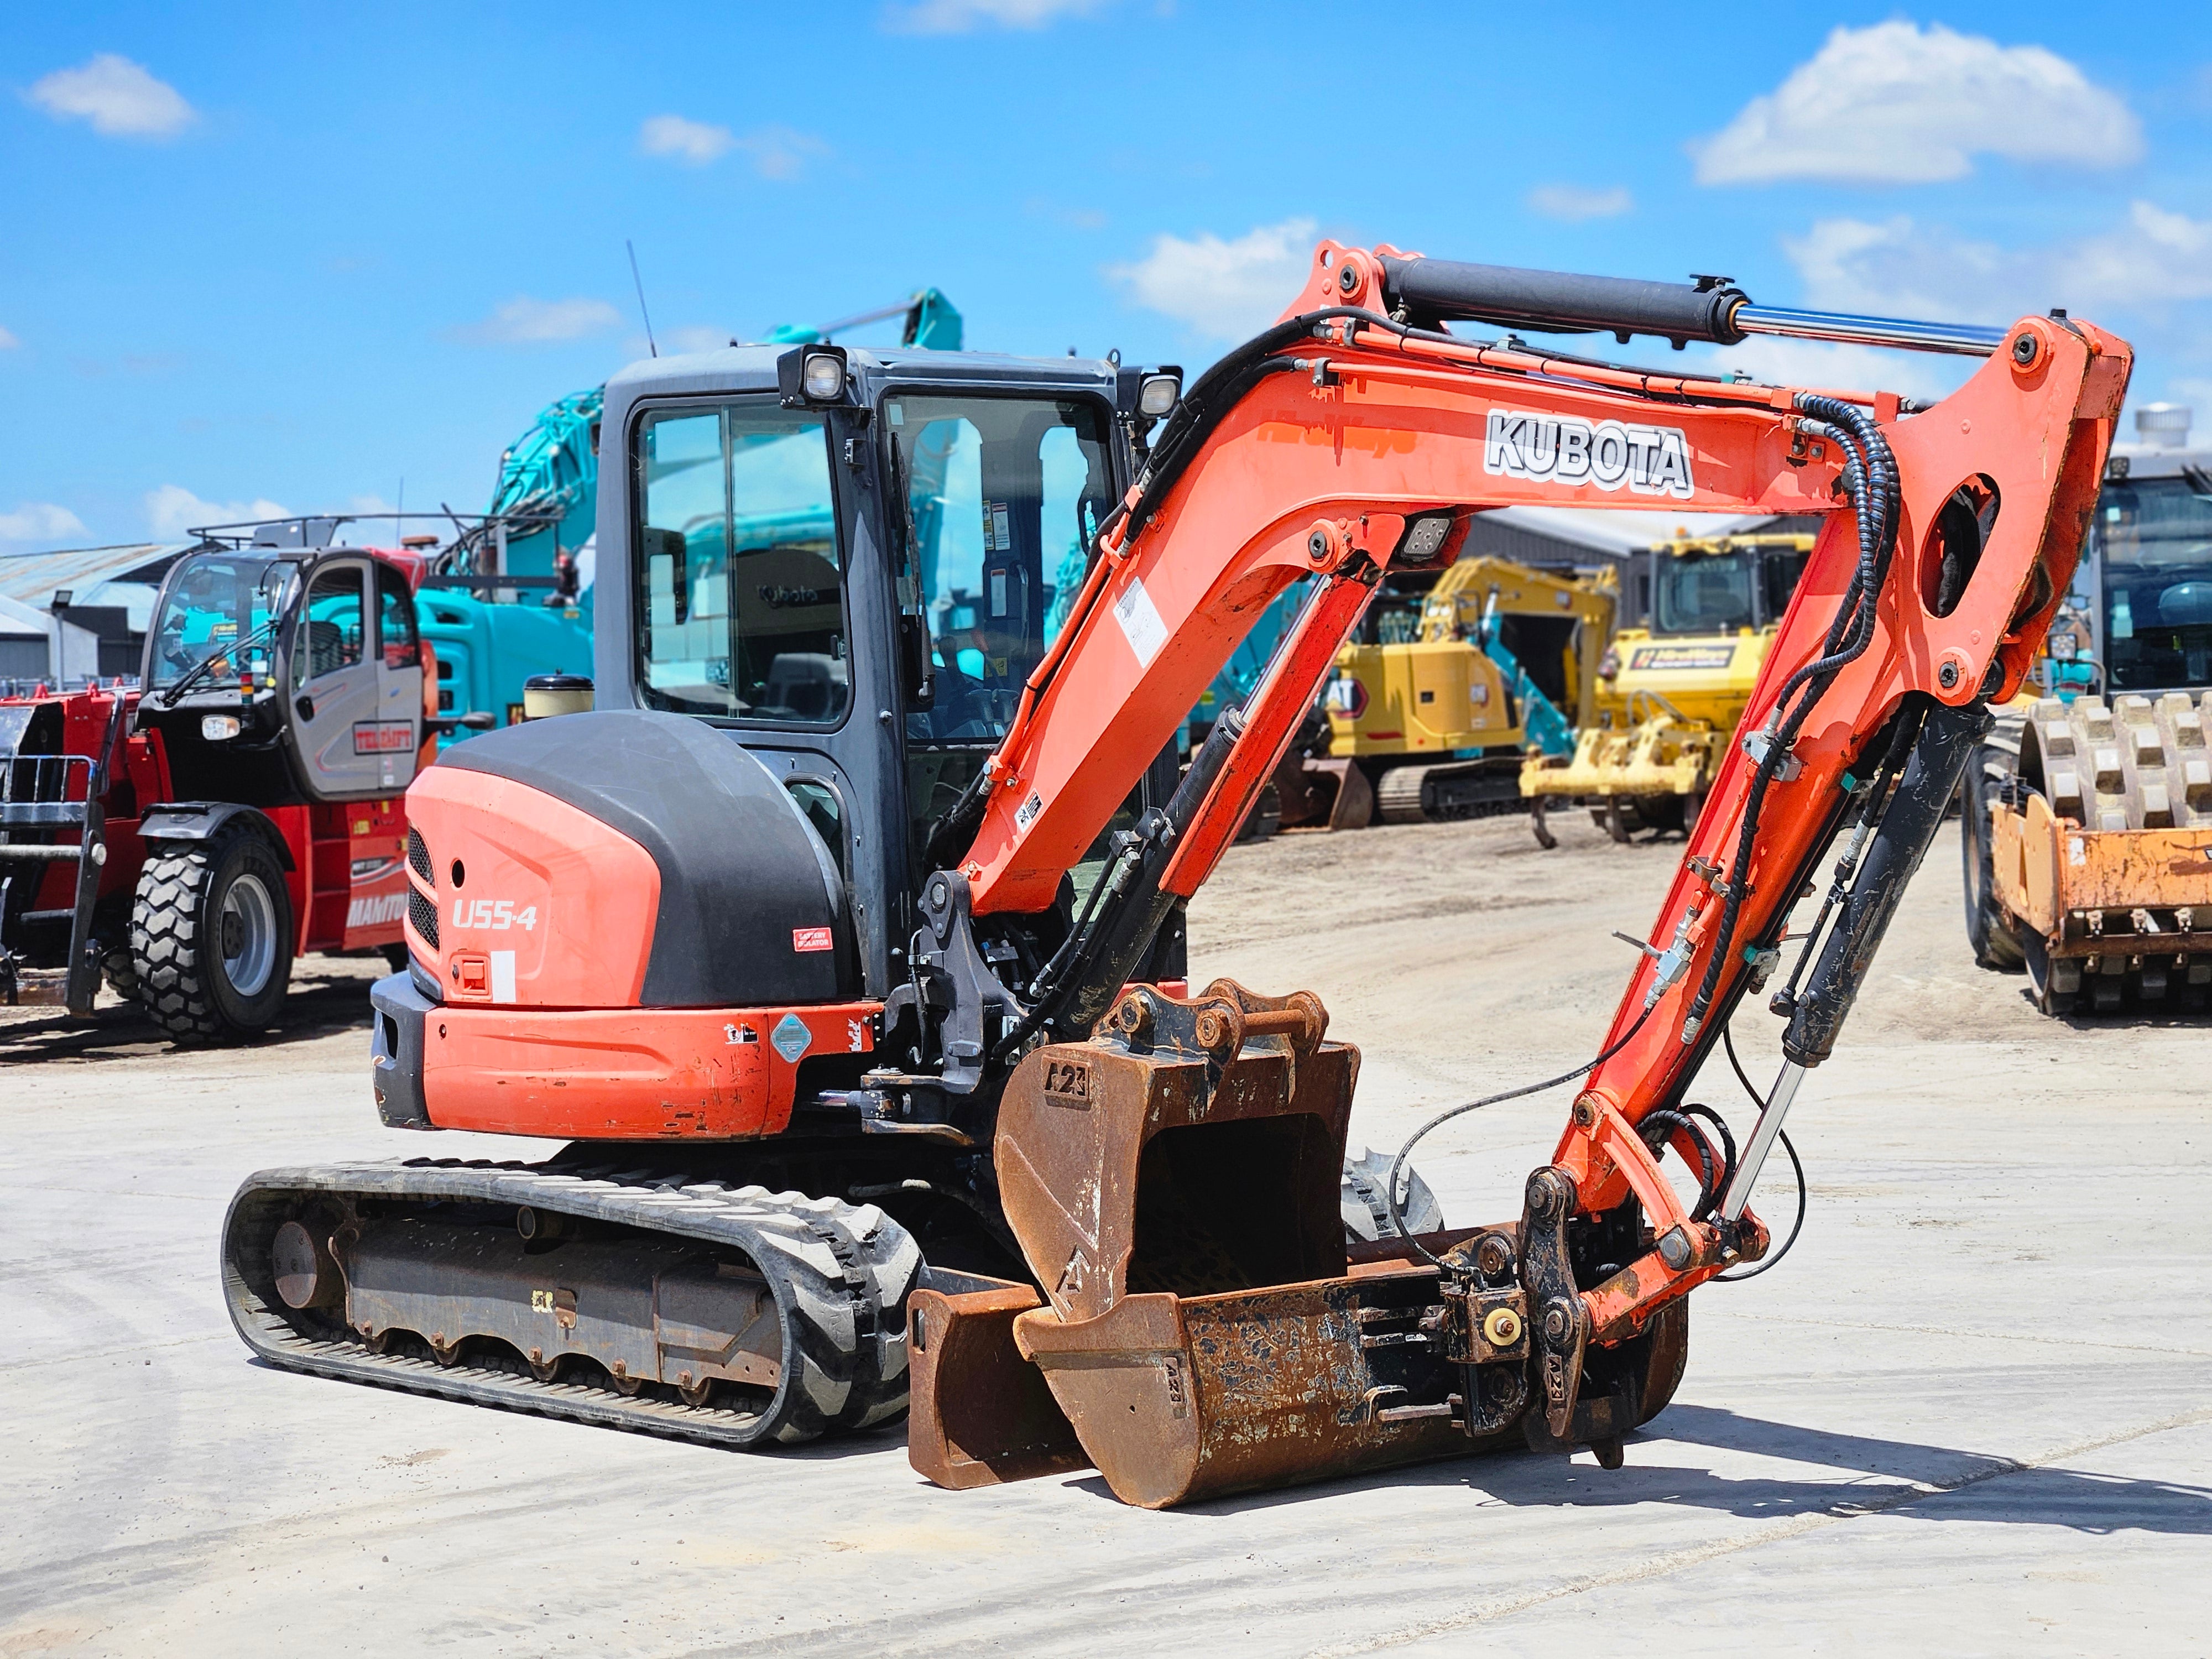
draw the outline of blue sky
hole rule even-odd
[[[947,0],[796,6],[666,3],[652,6],[81,6],[11,11],[0,60],[0,550],[138,539],[236,512],[392,504],[482,508],[501,451],[541,405],[643,353],[623,242],[634,239],[662,348],[846,315],[933,283],[961,306],[976,347],[1201,362],[1280,308],[1321,234],[1462,258],[1659,277],[1730,272],[1760,301],[1992,320],[2059,303],[2124,331],[2140,349],[2135,398],[2187,401],[2212,415],[2212,8],[1976,3],[1908,12],[1855,4],[1746,14],[1741,7],[1214,5],[1126,0]],[[1940,392],[1950,370],[1934,361],[1772,344],[1720,354],[1765,376]]]

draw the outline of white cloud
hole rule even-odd
[[[468,343],[528,345],[572,341],[622,325],[623,315],[611,303],[582,296],[546,301],[522,295],[497,306],[488,318],[453,331],[455,337]]]
[[[830,147],[817,138],[787,127],[769,125],[735,140],[737,148],[747,154],[757,173],[764,178],[779,181],[797,179],[810,161],[830,155]]]
[[[2135,161],[2143,151],[2140,123],[2118,94],[2091,83],[2072,63],[2039,46],[2004,47],[1984,37],[1893,21],[1862,29],[1838,27],[1811,60],[1796,69],[1773,93],[1753,99],[1721,132],[1690,145],[1701,185],[1764,183],[1789,179],[1814,179],[1859,184],[1923,183],[1964,178],[1978,154],[2024,161],[2112,167]]]
[[[20,504],[13,513],[0,513],[0,542],[51,540],[86,534],[86,526],[70,510],[53,503],[29,502]]]
[[[80,67],[52,72],[34,83],[27,93],[27,100],[58,119],[84,119],[104,136],[159,139],[174,137],[198,119],[192,106],[172,87],[151,75],[142,66],[116,54],[101,52]]]
[[[649,118],[641,124],[639,138],[640,149],[644,155],[668,157],[688,165],[701,166],[714,161],[732,149],[737,139],[727,127],[690,120],[678,115],[666,114]]]
[[[159,540],[181,540],[191,529],[202,526],[252,522],[293,516],[284,506],[265,499],[240,501],[218,502],[205,501],[186,489],[173,484],[164,484],[144,496],[151,533]]]
[[[2131,203],[2126,219],[2105,231],[2052,244],[2014,249],[1964,238],[1902,215],[1877,223],[1847,218],[1820,221],[1802,238],[1785,240],[1784,248],[1803,278],[1806,302],[1816,308],[2000,323],[2057,304],[2093,318],[2100,311],[2156,308],[2212,298],[2212,221],[2199,221],[2140,200]]]
[[[2188,403],[2195,416],[2204,416],[2212,413],[2212,379],[2192,377],[2173,379],[2166,384],[2170,399]],[[2197,429],[2200,433],[2208,422],[2201,418],[2197,422]]]
[[[739,137],[728,128],[671,114],[649,118],[641,125],[639,144],[641,154],[667,158],[693,167],[710,164],[734,149],[744,153],[758,175],[779,181],[797,179],[810,162],[832,154],[829,146],[819,138],[783,125],[769,125]]]
[[[914,0],[913,3],[887,6],[884,14],[884,26],[895,33],[932,34],[965,33],[982,26],[1030,30],[1039,29],[1062,17],[1084,15],[1098,9],[1103,0]]]
[[[4,327],[0,327],[0,349],[9,349],[17,348],[20,344],[20,339]]]
[[[1202,337],[1240,341],[1269,325],[1303,289],[1317,226],[1313,220],[1301,217],[1257,228],[1230,241],[1207,232],[1188,240],[1164,234],[1155,238],[1150,252],[1136,263],[1107,267],[1106,276],[1126,289],[1139,304],[1181,321]]]
[[[1570,222],[1615,216],[1630,211],[1634,201],[1629,190],[1622,185],[1601,189],[1567,185],[1547,185],[1535,187],[1528,192],[1528,202],[1532,210],[1546,217]]]
[[[2212,297],[2212,221],[2198,221],[2138,199],[2131,204],[2126,225],[2106,234],[2082,239],[2061,249],[2057,276],[2061,297],[2079,294],[2083,308],[2099,302],[2118,305],[2150,305]]]

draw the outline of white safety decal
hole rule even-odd
[[[1167,628],[1139,580],[1133,577],[1125,592],[1114,605],[1114,615],[1141,666],[1147,666],[1167,641]]]
[[[496,1003],[511,1004],[516,1001],[516,951],[509,950],[489,951],[492,999]]]
[[[1034,792],[1017,808],[1014,815],[1018,830],[1025,830],[1042,812],[1043,805],[1040,794]]]
[[[1578,418],[1494,408],[1489,412],[1486,431],[1485,470],[1490,473],[1574,486],[1592,485],[1611,493],[1625,485],[1634,494],[1688,500],[1695,494],[1686,434],[1682,428],[1627,424],[1610,420],[1593,423]]]

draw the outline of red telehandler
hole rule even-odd
[[[1504,1443],[1590,1449],[1609,1467],[1680,1382],[1692,1288],[1775,1254],[1747,1200],[1806,1073],[1826,1057],[1990,714],[2029,669],[2079,550],[2132,360],[2124,342],[2057,312],[1996,330],[1771,311],[1720,278],[1684,286],[1477,267],[1325,242],[1284,319],[1191,385],[1118,365],[793,348],[634,368],[606,389],[597,712],[489,734],[451,750],[410,790],[410,969],[376,988],[375,1095],[387,1124],[568,1138],[544,1164],[433,1159],[261,1171],[235,1197],[222,1246],[228,1299],[245,1341],[276,1365],[728,1445],[794,1441],[912,1412],[910,1455],[931,1479],[961,1486],[1094,1462],[1121,1498],[1152,1506]],[[1449,561],[1476,512],[1523,502],[1822,514],[1826,523],[1599,1056],[1580,1078],[1564,1135],[1510,1221],[1346,1243],[1338,1188],[1357,1060],[1313,996],[1183,986],[1181,908],[1231,842],[1384,572]],[[1754,332],[1972,354],[1989,361],[1940,404],[1629,368],[1452,332],[1451,322],[1733,343]],[[1743,1136],[1685,1093],[1742,997],[1781,974],[1785,924],[1832,844],[1840,855],[1820,915],[1773,1003],[1789,1016],[1779,1073]],[[1244,708],[1224,714],[1182,777],[1164,759],[1177,724],[1269,601],[1304,577],[1321,579]],[[1064,629],[1045,644],[1043,573],[1071,536],[1093,555]],[[975,601],[956,629],[935,600],[956,581]],[[1402,1152],[1381,1207],[1407,1210]]]
[[[57,1006],[88,1016],[102,976],[179,1043],[236,1041],[264,1032],[281,1012],[295,956],[310,951],[400,957],[407,887],[401,866],[404,788],[434,751],[436,677],[415,612],[419,562],[328,542],[332,520],[296,520],[210,532],[169,568],[155,599],[138,683],[0,687],[0,1003]]]

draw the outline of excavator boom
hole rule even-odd
[[[1610,1462],[1655,1390],[1649,1351],[1662,1317],[1692,1286],[1768,1249],[1747,1200],[1806,1070],[1824,1060],[1988,715],[2026,673],[2077,558],[2130,362],[2123,343],[2061,315],[2026,319],[1990,342],[1990,361],[1952,398],[1909,414],[1896,398],[1793,391],[1633,371],[1463,340],[1394,320],[1409,295],[1448,295],[1454,272],[1422,284],[1426,262],[1322,245],[1314,280],[1278,328],[1226,358],[1192,388],[1101,544],[1061,651],[1041,667],[1004,746],[963,872],[975,915],[1036,907],[1244,619],[1301,574],[1324,578],[1245,709],[1221,722],[1133,864],[1125,906],[1141,918],[1053,985],[1021,1027],[1062,1036],[1022,1063],[1001,1106],[997,1155],[1009,1216],[1051,1304],[1014,1316],[1013,1341],[1044,1370],[1085,1449],[1133,1502],[1170,1503],[1284,1476],[1237,1452],[1282,1401],[1327,1394],[1326,1377],[1371,1376],[1365,1346],[1331,1342],[1332,1320],[1384,1321],[1385,1307],[1331,1302],[1327,1263],[1285,1245],[1235,1287],[1296,1279],[1297,1310],[1136,1288],[1167,1232],[1203,1230],[1195,1211],[1158,1219],[1172,1159],[1212,1136],[1215,1158],[1268,1170],[1292,1207],[1306,1154],[1231,1139],[1220,1101],[1285,1123],[1328,1120],[1304,1093],[1332,1050],[1321,1030],[1224,983],[1190,1006],[1118,990],[1168,898],[1195,891],[1235,832],[1382,570],[1435,557],[1460,516],[1508,503],[1638,505],[1826,514],[1826,522],[1679,872],[1551,1164],[1531,1177],[1525,1215],[1438,1259],[1442,1300],[1415,1318],[1415,1334],[1459,1364],[1461,1389],[1430,1407],[1403,1404],[1409,1385],[1379,1381],[1362,1397],[1374,1433],[1312,1455],[1306,1474],[1413,1456],[1404,1413],[1449,1417],[1478,1440],[1519,1418],[1535,1443],[1598,1443]],[[1743,1146],[1679,1103],[1744,989],[1775,971],[1788,915],[1846,817],[1858,824],[1805,957],[1777,1004],[1791,1013],[1782,1074]],[[1183,1418],[1178,1389],[1144,1380],[1161,1353],[1177,1354],[1203,1410],[1133,1455],[1127,1413]],[[1062,1115],[1031,1103],[1070,1086],[1102,1103],[1077,1156]],[[1592,1357],[1638,1342],[1644,1359],[1612,1368],[1603,1398],[1581,1398]],[[1255,1342],[1279,1356],[1262,1405],[1237,1393]],[[1658,1167],[1670,1146],[1699,1173],[1698,1199],[1685,1204]],[[1284,1075],[1255,1074],[1247,1033],[1274,1030]],[[1297,1342],[1266,1334],[1279,1318],[1304,1332]]]

